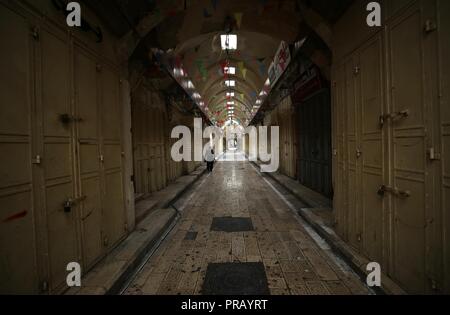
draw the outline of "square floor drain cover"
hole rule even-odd
[[[253,226],[251,218],[223,217],[217,217],[213,219],[211,227],[211,231],[235,232],[255,231]]]
[[[267,279],[263,263],[212,263],[208,265],[205,279],[201,293],[205,295],[270,295]]]
[[[187,232],[185,236],[184,240],[196,240],[197,236],[198,236],[198,232]]]

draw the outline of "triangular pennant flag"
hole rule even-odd
[[[244,79],[246,79],[247,69],[243,68],[245,69],[242,69],[242,74]]]
[[[238,66],[240,71],[242,72],[243,71],[245,66],[244,67],[244,62],[238,62]]]
[[[266,73],[266,68],[263,62],[260,62],[260,64],[259,69],[262,76],[264,76]]]
[[[218,0],[211,0],[211,4],[215,11],[217,8]]]
[[[208,18],[212,16],[205,7],[203,13],[203,14],[205,18]]]
[[[234,15],[236,22],[238,28],[241,28],[242,19],[243,15],[243,13],[239,12],[235,13]]]

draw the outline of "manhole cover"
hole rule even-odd
[[[187,232],[185,236],[184,240],[196,240],[197,236],[198,236],[198,232]]]
[[[207,295],[270,295],[264,265],[261,263],[212,263],[208,265],[205,279],[202,290],[202,294]]]
[[[253,228],[252,220],[249,218],[226,217],[225,217],[217,217],[213,219],[211,227],[211,231],[237,232],[254,231],[254,226]]]

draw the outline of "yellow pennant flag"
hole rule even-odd
[[[245,69],[242,69],[242,74],[244,79],[246,79],[247,69],[243,68]]]
[[[238,67],[241,72],[242,72],[245,66],[244,67],[244,62],[238,62]]]
[[[234,14],[237,26],[239,27],[237,28],[241,28],[242,19],[243,15],[243,13],[239,12]]]

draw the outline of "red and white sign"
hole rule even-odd
[[[291,56],[288,44],[286,42],[282,41],[279,48],[269,69],[269,76],[271,87],[273,87],[287,68],[291,61]]]

